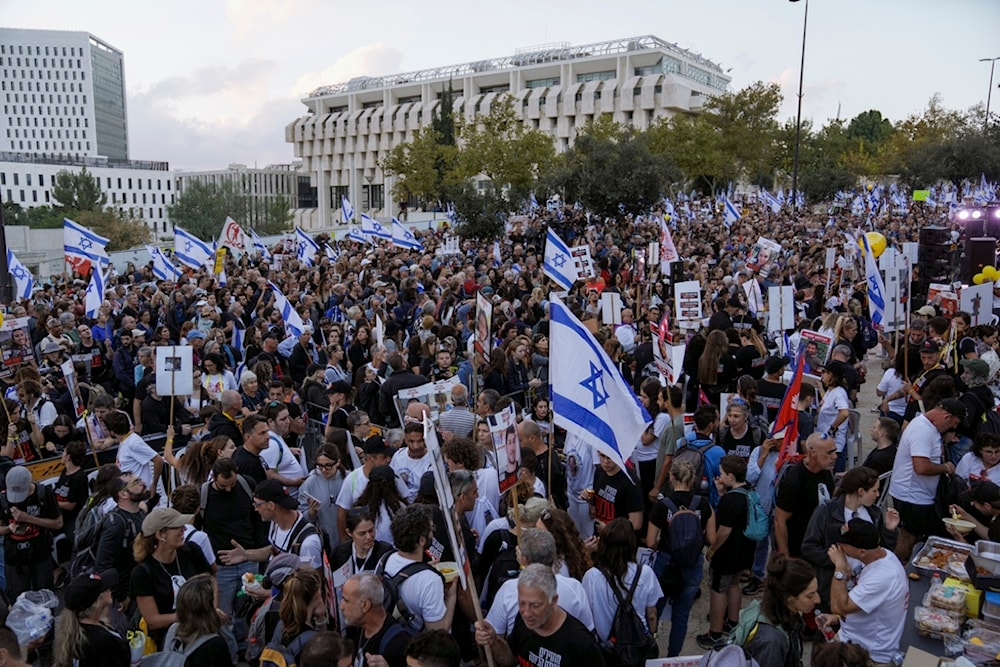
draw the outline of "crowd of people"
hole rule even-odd
[[[631,666],[653,655],[681,655],[695,598],[708,595],[709,630],[696,638],[703,651],[736,641],[762,665],[800,665],[804,640],[836,632],[836,643],[817,642],[813,664],[888,664],[898,650],[907,612],[905,561],[915,543],[944,529],[933,508],[939,475],[958,472],[973,489],[947,510],[975,522],[974,538],[1000,538],[1000,437],[982,427],[998,396],[997,328],[970,325],[964,312],[946,320],[931,304],[916,311],[906,330],[891,334],[872,329],[861,270],[825,264],[825,256],[858,223],[848,212],[783,211],[746,205],[741,221],[728,228],[715,211],[692,201],[696,213],[670,220],[679,260],[666,276],[645,255],[662,234],[658,217],[600,222],[571,207],[512,218],[500,245],[463,241],[460,254],[440,254],[449,229],[422,233],[423,252],[319,238],[337,258],[304,263],[277,247],[268,261],[253,253],[227,259],[225,285],[207,267],[175,281],[157,279],[150,265],[114,271],[97,317],[85,317],[85,283],[52,276],[29,300],[9,305],[4,350],[6,445],[2,448],[3,588],[8,605],[28,590],[58,589],[63,600],[53,639],[18,648],[0,628],[0,650],[63,666],[129,665],[128,632],[143,629],[149,651],[182,651],[189,667],[270,663],[276,652],[297,663],[448,667],[479,660],[487,646],[497,664],[547,667],[577,659]],[[588,244],[596,272],[567,291],[563,300],[591,330],[653,419],[627,461],[615,461],[553,423],[549,381],[548,299],[551,286],[541,267],[547,227],[571,245]],[[815,357],[799,395],[799,457],[778,467],[782,440],[771,433],[794,366],[778,339],[805,330],[828,331],[834,342],[826,359]],[[863,466],[847,449],[849,417],[863,382],[877,382],[881,403]],[[156,392],[156,346],[190,346],[194,389],[181,397]],[[872,222],[893,246],[912,240],[923,225],[948,223],[941,214],[919,207]],[[666,320],[687,349],[679,382],[669,385],[654,364],[655,331]],[[769,331],[763,305],[770,285],[794,286],[797,331]],[[424,415],[433,414],[457,522],[453,546],[425,434]],[[692,325],[673,316],[672,285],[686,279],[700,283],[703,318]],[[455,377],[440,405],[395,400],[400,391]],[[478,294],[494,304],[487,350],[474,351]],[[488,419],[515,405],[517,437],[495,442]],[[781,246],[764,272],[747,266],[754,245],[763,235]],[[474,589],[446,576],[432,564],[467,560]],[[621,296],[620,320],[603,324],[599,295],[612,290]],[[56,480],[34,479],[32,464],[59,457]],[[276,301],[276,286],[305,324],[294,332]],[[865,377],[875,355],[884,360],[881,380]],[[90,458],[114,451],[113,461],[90,471]],[[750,529],[758,510],[767,518],[763,538]],[[517,484],[501,493],[498,480],[510,474]]]

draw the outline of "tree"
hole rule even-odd
[[[635,215],[646,211],[659,200],[667,184],[680,181],[683,175],[670,158],[652,153],[650,136],[606,119],[600,119],[586,127],[576,139],[573,146],[557,160],[558,166],[542,181],[551,189],[561,191],[566,201],[579,201],[586,207],[605,217],[619,218],[623,213]]]
[[[453,189],[451,193],[457,219],[455,230],[460,237],[478,240],[490,240],[498,238],[503,234],[505,222],[511,209],[509,203],[502,193],[494,188],[480,189],[470,180]]]
[[[288,230],[294,217],[292,210],[293,206],[292,201],[287,197],[281,196],[267,204],[263,213],[263,219],[252,228],[262,235],[269,235],[282,233]]]
[[[734,93],[725,92],[711,97],[706,103],[704,116],[720,133],[721,150],[732,163],[728,181],[742,178],[756,182],[761,176],[772,173],[772,157],[775,139],[778,128],[777,113],[783,98],[778,84],[758,81]]]
[[[108,207],[98,211],[93,210],[77,212],[75,220],[80,224],[109,239],[107,250],[112,251],[123,250],[135,247],[149,241],[151,231],[141,216],[120,207]]]
[[[442,137],[433,125],[419,129],[410,141],[393,147],[382,161],[382,168],[386,173],[398,176],[393,188],[393,194],[398,200],[405,201],[411,198],[427,201],[443,199],[446,186],[461,180],[454,175],[454,167],[458,151],[456,146],[442,143]]]
[[[851,120],[847,128],[847,136],[856,139],[861,139],[873,146],[879,146],[890,137],[894,129],[891,122],[887,119],[877,110],[870,110],[860,113]]]
[[[647,132],[650,138],[650,148],[654,153],[668,157],[681,171],[687,184],[705,188],[709,192],[715,192],[718,187],[726,182],[731,165],[725,153],[720,135],[709,120],[702,116],[678,115],[668,119],[663,119],[652,126]]]
[[[84,166],[78,174],[68,170],[61,170],[56,174],[52,194],[59,207],[76,211],[98,211],[104,208],[107,202],[107,196],[101,190],[96,178],[92,177]]]
[[[249,197],[236,188],[230,180],[220,184],[209,184],[194,180],[167,210],[171,222],[203,240],[211,240],[219,235],[227,216],[243,223],[249,219]]]

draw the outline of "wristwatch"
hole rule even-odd
[[[840,571],[835,571],[834,575],[833,575],[836,580],[844,580],[846,577],[845,573],[844,573]]]

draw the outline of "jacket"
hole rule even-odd
[[[839,496],[817,507],[810,520],[801,547],[802,556],[815,567],[823,611],[829,612],[830,588],[835,569],[827,554],[829,547],[838,541],[845,522],[845,511],[844,496]],[[881,537],[881,546],[891,552],[895,549],[899,533],[898,528],[892,532],[886,528],[881,511],[875,506],[865,508],[872,517]]]
[[[244,443],[242,432],[235,422],[224,414],[220,412],[213,414],[208,423],[208,430],[212,437],[226,436],[233,440],[236,447],[241,447]]]

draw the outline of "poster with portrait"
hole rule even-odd
[[[487,418],[494,447],[499,479],[499,491],[503,494],[516,484],[520,465],[520,445],[517,430],[517,422],[515,409],[512,403],[507,409]]]
[[[31,343],[29,328],[29,317],[19,318],[5,317],[0,328],[0,351],[2,351],[2,366],[0,366],[0,378],[4,379],[11,378],[21,365],[38,366]]]
[[[76,419],[82,417],[85,411],[85,407],[80,394],[79,388],[79,384],[73,360],[71,359],[61,363],[60,368],[63,374],[67,389],[71,397]]]
[[[450,378],[400,390],[394,400],[401,425],[406,423],[407,406],[414,401],[422,403],[428,406],[431,419],[436,423],[441,413],[447,410],[451,404],[451,388],[460,382],[459,377],[456,375]]]
[[[155,347],[156,391],[160,396],[185,396],[193,393],[193,361],[192,356],[193,348],[189,346],[164,346],[166,347]]]
[[[820,374],[819,370],[826,362],[833,344],[833,340],[831,336],[816,331],[802,330],[797,350],[797,358],[804,355],[803,373],[817,378]]]
[[[762,276],[766,278],[773,269],[775,265],[776,259],[780,256],[781,246],[777,242],[760,236],[751,250],[747,260],[747,268],[757,272]]]
[[[482,361],[488,360],[492,349],[493,338],[492,337],[493,305],[490,299],[480,291],[476,296],[476,324],[474,336],[474,347],[475,351]]]

